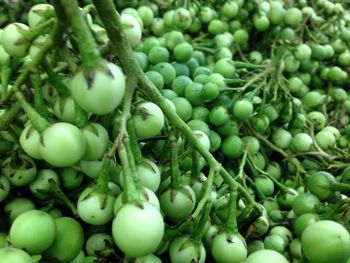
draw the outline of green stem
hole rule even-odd
[[[128,203],[135,202],[139,201],[139,199],[135,183],[134,182],[132,177],[132,173],[130,168],[129,161],[126,148],[125,148],[124,144],[120,142],[118,146],[118,150],[119,156],[122,166],[123,173],[124,179],[124,197]]]
[[[237,221],[238,223],[246,221],[247,219],[251,217],[253,213],[252,212],[254,211],[252,206],[248,205],[250,206],[246,206],[240,214],[237,219]]]
[[[61,98],[66,97],[70,95],[70,92],[68,88],[57,75],[54,71],[49,63],[45,63],[47,64],[45,66],[47,75],[50,82],[54,87]]]
[[[242,85],[246,83],[246,80],[238,79],[225,79],[225,83],[234,86]],[[229,90],[236,90],[236,89],[232,89],[232,88]],[[239,88],[241,87],[237,88],[238,89],[241,89]]]
[[[192,234],[192,239],[197,242],[201,242],[201,241],[207,230],[206,225],[208,222],[211,209],[211,202],[209,201],[207,201],[202,211],[201,216],[197,223],[198,224],[195,224],[193,233]]]
[[[335,214],[342,212],[349,207],[349,201],[348,199],[344,199],[344,200],[338,202],[333,205],[329,206],[327,206],[328,209],[321,214],[319,215],[319,219],[322,220],[330,220],[334,218]]]
[[[350,192],[350,184],[337,182],[332,182],[329,187],[330,190],[344,192]]]
[[[206,47],[197,45],[195,45],[194,48],[195,50],[202,51],[208,53],[212,55],[215,54],[215,50],[211,48]]]
[[[101,171],[100,171],[97,179],[96,190],[100,193],[106,194],[108,193],[108,189],[109,175],[111,170],[113,169],[112,162],[110,159],[103,159],[103,162]]]
[[[171,240],[176,236],[177,236],[182,233],[187,229],[193,224],[193,221],[191,220],[186,220],[180,225],[175,228],[166,228],[165,231],[163,240],[166,242],[167,241]]]
[[[253,203],[255,208],[260,212],[261,208],[253,199],[250,194],[246,189],[233,179],[230,175],[196,137],[189,126],[173,111],[169,107],[168,103],[157,88],[154,85],[146,76],[138,64],[133,54],[133,50],[127,40],[120,21],[120,16],[116,10],[112,0],[98,1],[100,0],[93,0],[95,7],[111,41],[111,45],[115,54],[117,55],[124,69],[127,69],[129,73],[139,81],[139,88],[149,95],[152,99],[162,110],[170,122],[181,131],[184,135],[207,161],[209,166],[210,167],[216,170],[220,170],[223,177],[233,190],[237,188],[246,197],[249,202]]]
[[[100,53],[96,43],[86,21],[83,16],[82,12],[79,8],[78,1],[76,0],[60,0],[61,3],[66,13],[66,18],[68,18],[75,34],[80,52],[83,65],[85,68],[92,69],[96,68],[97,65],[101,59]]]
[[[332,156],[323,151],[319,145],[318,144],[316,138],[315,140],[314,124],[311,122],[309,122],[310,128],[310,134],[313,140],[314,145],[317,151],[319,152],[319,156],[322,157],[320,156],[324,157],[329,160],[332,159]]]
[[[127,152],[129,163],[130,168],[133,181],[134,182],[137,187],[138,185],[140,180],[138,174],[137,175],[137,170],[135,161],[132,150],[130,142],[130,140],[129,136],[125,136],[124,139],[124,144]]]
[[[118,136],[123,136],[127,134],[127,123],[129,119],[131,114],[130,113],[132,102],[133,95],[135,91],[137,82],[137,79],[135,75],[131,74],[127,77],[126,82],[126,92],[124,96],[124,99],[122,113],[120,117],[120,129],[119,134],[112,145],[112,146],[107,153],[107,158],[112,158],[114,155],[118,147],[119,141],[119,140],[124,140]]]
[[[253,132],[255,137],[256,137],[271,149],[277,152],[285,158],[292,162],[299,170],[301,172],[305,174],[306,172],[306,171],[301,164],[297,158],[290,158],[290,156],[282,149],[278,147],[272,143],[264,136],[254,131]]]
[[[35,94],[34,95],[34,107],[39,114],[46,119],[48,119],[48,113],[47,108],[44,101],[41,85],[41,79],[39,74],[37,73],[35,73],[30,75],[32,85],[34,89]]]
[[[174,130],[171,130],[169,137],[170,144],[171,150],[171,163],[170,167],[171,171],[171,185],[173,189],[178,189],[181,187],[182,183],[180,170],[179,166],[178,151],[179,146],[178,145],[178,132]]]
[[[45,21],[44,21],[33,28],[32,28],[28,31],[24,32],[24,36],[28,41],[32,41],[37,37],[40,35],[42,35],[45,30],[50,27],[55,23],[55,18],[51,18]]]
[[[40,132],[44,131],[46,128],[50,126],[50,123],[37,112],[26,100],[21,92],[17,91],[15,93],[17,100],[23,109],[26,113],[32,124],[34,128]]]
[[[336,205],[331,207],[326,211],[324,212],[320,215],[318,217],[319,220],[330,220],[334,218],[334,216],[338,213],[338,209],[339,207],[340,206]]]
[[[236,191],[232,191],[230,194],[230,197],[228,207],[228,218],[226,223],[227,229],[228,229],[230,233],[236,234],[238,232],[236,215],[237,211],[237,197],[238,193]]]
[[[253,160],[253,158],[249,158],[251,159],[247,160],[247,163],[252,176],[254,179],[259,177],[261,175],[258,172],[258,170],[263,172],[265,171],[260,170],[256,165]],[[256,187],[253,180],[249,177],[247,177],[251,185],[252,184],[255,188],[255,192],[259,199],[261,200],[265,200],[266,198],[266,197],[263,192],[261,192],[259,188]]]
[[[253,159],[254,158],[250,158],[250,160],[248,160],[249,164],[253,167],[251,168],[254,169],[260,173],[264,176],[268,178],[284,193],[289,192],[290,188],[286,186],[280,182],[268,173],[258,167],[255,163]]]
[[[76,71],[78,67],[77,62],[75,59],[75,56],[72,51],[68,50],[68,48],[64,47],[59,52],[61,58],[66,62],[68,67],[70,70],[70,71],[74,72]]]
[[[133,123],[129,120],[127,124],[127,129],[129,136],[130,140],[130,144],[131,150],[132,151],[136,166],[143,163],[144,161],[140,148],[138,143],[136,134]]]
[[[260,65],[254,64],[247,62],[236,61],[232,64],[238,69],[242,68],[247,69],[263,69],[267,67],[267,65]]]
[[[57,74],[59,72],[65,71],[68,67],[68,64],[66,62],[60,61],[57,65],[57,66],[53,68],[53,72],[55,72]],[[41,73],[41,79],[43,80],[47,80],[48,78],[48,74],[46,73]]]
[[[266,77],[267,74],[270,73],[270,69],[268,68],[266,69],[260,73],[255,75],[245,82],[244,86],[242,87],[238,97],[242,95],[246,89],[251,87],[254,83],[261,79],[261,78]]]
[[[209,172],[207,179],[204,184],[203,189],[203,193],[202,197],[198,203],[196,208],[191,217],[195,219],[198,218],[198,217],[205,206],[205,205],[211,197],[212,185],[213,185],[214,177],[217,173],[217,171],[213,169],[210,169]]]
[[[227,184],[223,184],[217,191],[217,196],[219,197],[224,196],[227,192],[231,191],[229,189],[229,187]]]
[[[243,153],[243,154],[239,167],[238,173],[236,177],[234,178],[237,180],[243,180],[244,178],[244,169],[247,159],[248,154],[248,150],[246,148]]]
[[[53,179],[49,179],[49,184],[50,190],[49,190],[51,194],[52,195],[56,198],[63,202],[66,206],[70,209],[74,216],[78,216],[78,214],[77,210],[75,206],[58,185]]]
[[[126,87],[127,87],[123,105],[122,113],[120,117],[120,126],[119,135],[115,139],[111,147],[107,153],[105,157],[111,159],[113,158],[116,151],[117,150],[122,167],[124,179],[124,189],[123,189],[125,193],[124,197],[126,202],[139,202],[139,195],[137,191],[135,181],[136,183],[139,179],[137,176],[135,162],[131,148],[129,136],[127,132],[127,125],[130,115],[131,104],[134,92],[136,88],[137,80],[134,75],[129,75],[126,81]]]
[[[254,199],[248,190],[243,186],[233,179],[231,175],[226,170],[222,168],[220,173],[223,178],[233,191],[238,190],[245,198],[248,202],[249,203],[253,205],[256,210],[260,213],[261,213],[261,207]]]
[[[6,96],[7,91],[10,77],[11,73],[11,68],[9,66],[5,65],[4,64],[1,68],[1,97],[3,100]]]

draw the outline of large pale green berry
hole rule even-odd
[[[96,114],[107,114],[115,110],[119,105],[123,98],[125,90],[125,76],[119,67],[111,63],[106,62],[102,62],[101,65],[94,69],[89,70],[85,69],[80,70],[75,74],[70,83],[71,94],[73,98],[78,104],[82,108],[86,111]]]
[[[78,162],[86,152],[86,141],[81,131],[75,126],[71,124],[67,123],[60,122],[52,125],[43,131],[41,135],[39,152],[41,157],[50,164],[54,166],[61,167],[67,167],[72,165]]]
[[[142,28],[140,24],[136,18],[135,17],[125,13],[124,12],[121,16],[121,23],[125,33],[127,39],[130,45],[133,47],[137,46],[140,42],[142,37]]]
[[[28,13],[28,23],[31,28],[36,26],[42,22],[44,22],[48,17],[53,16],[54,16],[54,9],[52,5],[48,4],[39,4],[32,6]]]
[[[22,249],[33,255],[40,254],[46,250],[53,242],[55,238],[56,234],[56,226],[54,220],[50,215],[45,212],[38,210],[29,210],[19,215],[15,220],[10,228],[9,237],[10,242],[14,247]]]
[[[16,58],[20,58],[26,56],[28,52],[28,50],[30,43],[24,36],[24,33],[29,30],[29,27],[24,24],[20,23],[13,23],[8,25],[3,29],[3,30],[1,38],[1,43],[6,52],[10,55]]]

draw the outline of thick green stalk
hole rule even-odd
[[[257,214],[253,212],[255,211],[254,210],[253,207],[249,205],[245,207],[237,218],[237,221],[238,223],[243,222],[245,223],[246,222],[248,218],[254,217]]]
[[[123,141],[126,149],[129,161],[129,164],[133,181],[137,187],[138,185],[138,184],[140,180],[138,176],[137,171],[136,165],[134,157],[130,143],[130,139],[129,136],[125,136]]]
[[[122,137],[126,135],[127,133],[127,123],[130,117],[131,113],[130,113],[132,102],[133,95],[135,91],[137,82],[136,76],[131,74],[130,73],[126,80],[126,91],[123,104],[122,113],[120,117],[120,125],[119,134],[116,139],[115,139],[113,144],[109,150],[106,156],[111,159],[114,155],[118,147],[119,141],[124,139]]]
[[[50,126],[50,123],[37,112],[26,100],[21,92],[17,91],[16,90],[15,95],[16,97],[18,102],[21,106],[27,115],[32,124],[34,128],[40,132],[44,131],[46,128]]]
[[[246,149],[245,149],[240,163],[238,173],[236,177],[234,178],[237,180],[243,180],[244,178],[244,169],[247,159],[248,154],[248,150]]]
[[[137,191],[136,186],[133,180],[133,176],[130,168],[128,156],[127,151],[123,143],[120,143],[118,146],[119,159],[120,159],[122,166],[123,173],[124,179],[124,188],[123,190],[125,194],[124,197],[126,202],[130,203],[139,201],[139,197]]]
[[[34,39],[40,35],[42,35],[46,29],[50,27],[55,23],[55,19],[53,18],[47,19],[49,20],[44,21],[33,28],[32,28],[24,33],[24,37],[29,41],[33,41]]]
[[[41,79],[39,74],[37,73],[35,73],[30,75],[31,82],[34,89],[34,107],[40,115],[46,119],[48,119],[48,113],[44,100],[41,85]]]
[[[177,138],[178,132],[179,131],[171,130],[169,136],[171,151],[171,162],[170,166],[171,172],[171,185],[173,189],[178,189],[181,187],[182,183],[180,170],[179,166],[178,151],[179,146],[178,145],[178,136]]]
[[[76,57],[76,55],[66,47],[63,47],[62,49],[57,52],[59,52],[59,56],[64,60],[67,65],[67,67],[71,72],[75,72],[77,70],[78,66],[77,63],[80,62],[75,59]]]
[[[131,149],[135,162],[136,166],[143,163],[144,160],[141,152],[140,147],[138,143],[136,134],[133,123],[129,120],[127,124],[127,131],[129,135],[130,141],[130,145]]]
[[[63,202],[66,206],[70,209],[74,216],[77,216],[78,214],[77,210],[75,206],[71,201],[65,194],[55,181],[51,179],[49,179],[50,193],[52,195],[56,198]]]
[[[246,80],[238,79],[225,79],[225,83],[231,86],[237,86],[242,85],[247,82]],[[239,87],[235,89],[234,88],[230,88],[227,90],[238,90],[241,88]]]
[[[261,65],[249,63],[249,62],[235,61],[233,64],[237,69],[241,68],[248,69],[263,69],[267,67],[267,65]]]
[[[10,77],[11,73],[11,67],[7,66],[8,65],[3,65],[1,68],[1,97],[3,100],[6,96],[7,91]]]
[[[350,184],[338,182],[332,182],[329,186],[329,188],[330,190],[344,192],[348,192],[346,193],[350,192]],[[327,189],[328,187],[324,187]]]
[[[237,192],[233,191],[230,194],[229,205],[228,203],[229,208],[228,213],[228,218],[226,224],[229,231],[229,232],[234,234],[238,233],[237,222],[236,215],[237,211]]]
[[[52,67],[53,72],[55,72],[57,74],[59,72],[65,71],[68,67],[68,64],[65,62],[62,61],[60,62],[53,68]],[[41,73],[41,79],[43,80],[47,80],[48,78],[48,74],[46,73]]]
[[[211,203],[212,202],[208,201],[203,208],[201,216],[197,223],[198,224],[195,224],[193,233],[192,234],[192,239],[197,242],[201,242],[202,239],[206,232],[205,231],[207,230],[206,225],[208,222],[211,209]]]
[[[170,122],[183,133],[187,140],[191,141],[193,145],[207,161],[209,166],[215,170],[220,170],[222,175],[231,188],[234,189],[238,188],[241,193],[246,197],[249,202],[253,203],[254,206],[259,212],[261,208],[253,199],[248,190],[235,181],[231,176],[195,136],[190,128],[169,106],[167,102],[160,92],[146,76],[138,64],[134,56],[121,25],[120,16],[116,10],[112,0],[107,0],[103,1],[97,0],[93,0],[95,7],[111,41],[112,48],[122,64],[124,69],[127,69],[129,74],[130,74],[139,80],[139,88],[149,95],[152,99],[162,110]]]
[[[103,162],[101,171],[100,171],[97,179],[96,190],[101,193],[106,194],[108,193],[108,188],[109,176],[110,172],[113,168],[112,165],[113,165],[111,160],[109,159],[104,159]]]
[[[81,56],[82,62],[84,67],[88,69],[94,69],[97,65],[101,59],[101,56],[97,45],[90,30],[86,21],[83,16],[82,12],[79,8],[78,0],[60,0],[61,3],[65,11],[66,15],[66,19],[69,19],[71,25],[76,36],[79,49]],[[104,1],[101,1],[102,5]]]
[[[164,236],[163,240],[165,241],[169,241],[173,239],[176,235],[177,236],[182,233],[192,225],[193,225],[193,221],[191,220],[185,220],[181,225],[177,226],[174,228],[167,227],[165,230]]]
[[[215,174],[216,176],[217,171],[213,169],[209,169],[209,174],[206,181],[204,182],[203,193],[202,197],[199,201],[197,206],[191,217],[197,219],[201,212],[205,206],[205,205],[211,197],[212,186],[213,184]]]
[[[66,97],[70,95],[70,92],[68,88],[57,75],[54,71],[49,63],[45,63],[47,64],[45,66],[47,75],[50,82],[55,88],[58,94],[61,98]]]
[[[124,190],[126,194],[124,195],[127,202],[139,202],[139,196],[137,191],[135,182],[139,181],[138,180],[135,162],[132,150],[130,145],[130,141],[129,136],[127,132],[127,124],[131,114],[130,112],[131,108],[133,95],[136,88],[137,80],[133,74],[128,76],[126,82],[126,93],[124,99],[122,113],[120,117],[120,126],[119,133],[109,150],[106,154],[105,158],[112,159],[117,149],[121,161],[124,179]]]

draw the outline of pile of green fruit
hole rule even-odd
[[[350,8],[346,1],[308,0],[145,0],[135,1],[89,0],[54,0],[48,1],[7,1],[0,4],[0,22],[0,196],[0,263],[68,262],[75,263],[105,262],[174,263],[350,263],[350,94]]]

